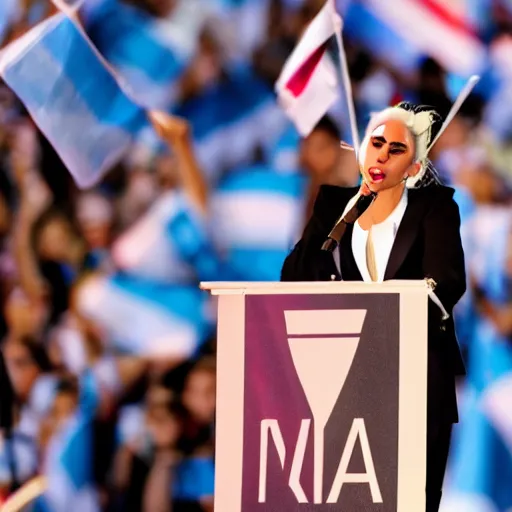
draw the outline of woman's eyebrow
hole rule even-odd
[[[390,142],[390,146],[395,149],[400,149],[407,150],[408,146],[402,142],[394,141],[395,142]],[[372,136],[372,140],[383,144],[387,143],[387,141],[385,137],[381,136]]]

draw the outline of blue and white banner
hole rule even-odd
[[[139,103],[149,108],[158,109],[166,109],[174,105],[176,93],[176,82],[185,69],[195,52],[201,23],[201,16],[178,12],[173,18],[157,18],[138,8],[116,0],[108,0],[98,7],[86,25],[89,36],[102,55],[113,67],[126,83]],[[200,22],[194,22],[196,17]]]
[[[286,117],[278,105],[272,89],[248,70],[238,70],[230,73],[226,79],[213,86],[200,96],[185,103],[177,109],[176,114],[188,120],[193,128],[197,158],[209,181],[215,183],[222,173],[234,167],[251,163],[257,150],[268,148],[273,145],[287,123]]]
[[[134,103],[121,87],[100,56],[85,35],[72,19],[60,13],[39,24],[25,35],[8,46],[0,55],[0,75],[25,105],[33,119],[51,143],[80,187],[89,187],[98,182],[104,174],[122,158],[137,134],[148,123],[144,110]]]
[[[81,314],[93,320],[104,332],[112,348],[122,353],[153,358],[185,359],[193,357],[202,344],[213,332],[213,318],[211,314],[209,297],[199,289],[197,283],[186,285],[169,285],[118,274],[110,277],[97,276],[85,282],[78,292],[78,306]]]
[[[221,182],[212,199],[212,223],[215,228],[214,233],[217,245],[225,256],[228,264],[233,270],[233,279],[249,281],[278,281],[283,262],[300,235],[304,219],[304,207],[303,198],[306,185],[305,177],[297,174],[280,174],[265,166],[254,166],[235,170]]]
[[[232,57],[236,60],[250,61],[255,50],[266,41],[271,4],[271,0],[204,0],[205,5],[212,9],[212,14],[217,18],[216,23],[222,27],[223,32],[219,31],[219,36],[224,42],[229,52],[234,53]]]
[[[453,461],[448,480],[442,512],[502,512],[512,509],[512,412],[512,347],[509,336],[501,332],[491,319],[481,316],[476,320],[469,349],[468,375],[464,402],[461,411],[461,421],[453,446]],[[506,307],[511,301],[510,278],[507,269],[507,249],[512,232],[512,214],[508,208],[492,207],[481,207],[471,222],[477,243],[469,267],[473,279],[494,307]]]

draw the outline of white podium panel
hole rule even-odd
[[[219,297],[215,510],[226,512],[332,511],[355,512],[409,512],[425,510],[427,378],[427,314],[428,288],[424,282],[397,281],[377,284],[343,282],[323,283],[205,283],[201,286]]]

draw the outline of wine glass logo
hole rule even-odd
[[[296,310],[284,312],[289,345],[294,366],[311,410],[314,422],[314,504],[322,503],[323,470],[324,456],[324,430],[349,373],[357,350],[367,310],[344,310]]]

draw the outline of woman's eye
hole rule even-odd
[[[389,152],[394,155],[399,155],[404,153],[404,150],[402,149],[393,149]]]
[[[372,141],[373,147],[378,148],[382,147],[383,144],[382,143],[377,141],[373,141],[373,143]]]

